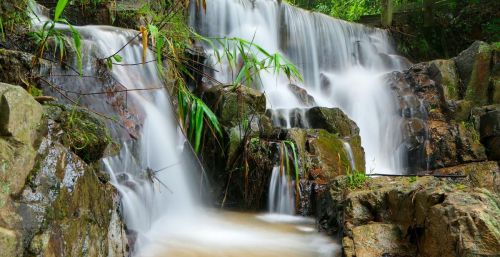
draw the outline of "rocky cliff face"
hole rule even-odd
[[[389,74],[387,80],[397,96],[400,100],[401,114],[405,120],[405,138],[409,156],[410,170],[420,172],[467,163],[485,161],[486,159],[498,161],[496,139],[498,134],[495,129],[497,122],[496,115],[499,110],[500,99],[496,99],[498,79],[498,48],[494,45],[489,45],[483,42],[476,42],[469,48],[456,57],[450,60],[438,60],[417,64],[406,71]]]
[[[124,228],[119,215],[117,193],[107,181],[107,176],[98,163],[110,141],[104,126],[98,118],[84,110],[65,106],[39,105],[28,92],[18,86],[0,83],[0,187],[0,256],[124,256],[127,252]]]
[[[465,178],[453,181],[429,177],[419,178],[395,178],[379,177],[368,181],[363,187],[343,191],[339,188],[331,187],[329,197],[341,207],[337,209],[335,219],[339,224],[343,232],[342,242],[344,249],[344,256],[361,256],[366,257],[389,256],[496,256],[500,251],[500,225],[498,217],[500,213],[498,198],[498,194],[481,187],[472,186],[473,182]],[[341,186],[345,181],[345,177],[339,177],[333,183]]]

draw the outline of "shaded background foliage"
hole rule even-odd
[[[390,29],[396,42],[397,48],[400,53],[415,62],[439,58],[449,58],[455,56],[477,39],[491,43],[500,41],[500,1],[492,0],[394,0],[394,17],[393,24]],[[374,26],[380,26],[381,0],[288,0],[289,3],[306,9],[320,12],[335,17],[346,20],[358,22]]]

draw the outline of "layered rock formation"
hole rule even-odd
[[[0,256],[124,256],[127,250],[125,234],[118,211],[118,198],[114,189],[107,181],[107,176],[100,168],[97,162],[103,156],[104,150],[111,141],[101,121],[85,110],[62,106],[42,106],[21,87],[1,83],[0,88],[0,186]]]

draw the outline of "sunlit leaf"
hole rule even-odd
[[[58,0],[57,4],[55,9],[54,18],[53,20],[57,22],[58,21],[68,2],[68,0]]]
[[[113,58],[116,62],[120,63],[118,62],[122,62],[123,59],[121,55],[117,54],[115,54],[114,56],[113,54]]]

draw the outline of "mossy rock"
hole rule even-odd
[[[480,41],[476,41],[467,49],[462,52],[456,57],[454,59],[457,69],[462,81],[465,95],[465,99],[473,102],[478,106],[488,104],[488,90],[491,71],[492,47],[487,43]]]
[[[365,167],[364,156],[364,152],[361,146],[361,141],[359,135],[348,140],[340,138],[337,134],[333,134],[323,129],[291,129],[287,131],[287,138],[295,143],[296,148],[304,171],[315,179],[325,182],[339,175],[346,174],[354,169],[364,172]],[[351,167],[349,156],[344,145],[345,141],[349,143],[353,151],[354,162],[356,167]]]
[[[107,147],[112,141],[106,126],[102,120],[95,115],[84,109],[73,107],[69,110],[67,107],[61,118],[61,127],[64,132],[62,139],[62,143],[73,151],[86,162],[89,163],[95,162],[102,158]]]
[[[237,126],[247,119],[251,114],[263,115],[266,109],[266,99],[263,93],[251,88],[241,85],[237,86],[215,86],[211,88],[206,92],[205,91],[204,99],[216,114],[219,119],[219,121],[223,126],[230,127]]]
[[[442,85],[444,94],[446,100],[458,100],[460,92],[460,79],[457,72],[455,62],[452,60],[435,60],[430,62],[430,69],[431,75],[436,82]]]
[[[355,123],[343,112],[338,108],[314,107],[307,111],[306,116],[309,120],[309,127],[317,129],[324,129],[330,133],[337,134],[342,137],[348,137],[360,134],[359,133],[359,129]]]

